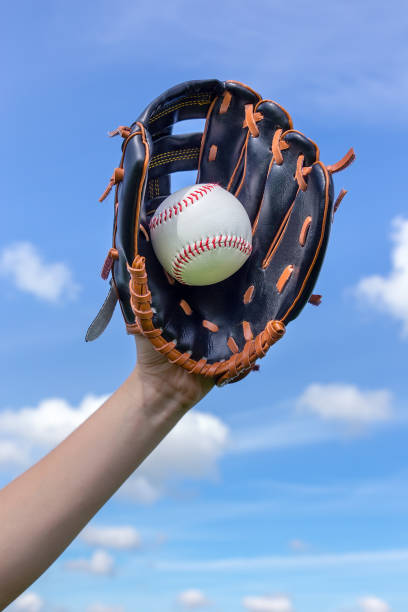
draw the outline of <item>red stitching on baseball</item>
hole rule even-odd
[[[183,248],[176,256],[172,264],[172,274],[179,282],[184,284],[183,277],[183,272],[185,265],[192,261],[194,257],[200,254],[199,247],[201,252],[210,251],[219,247],[236,248],[242,252],[249,255],[252,250],[251,244],[242,237],[218,235],[213,238],[210,243],[210,237],[207,237],[205,241],[201,240],[190,244]]]
[[[176,215],[183,210],[183,204],[185,209],[186,208],[195,202],[218,186],[217,184],[206,184],[191,192],[183,199],[169,207],[164,209],[159,215],[152,218],[149,225],[149,229],[151,230],[171,218],[173,213]]]

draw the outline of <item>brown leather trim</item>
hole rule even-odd
[[[116,185],[123,180],[124,174],[124,169],[121,167],[116,167],[108,184],[104,192],[99,199],[99,202],[103,202],[109,194],[113,186]]]
[[[259,220],[260,214],[264,200],[264,194],[263,194],[260,205],[259,206],[256,217],[255,218],[252,227],[252,235],[253,237],[257,229]],[[272,162],[273,164],[273,159]]]
[[[204,129],[201,140],[199,157],[198,160],[198,167],[197,172],[196,183],[200,183],[200,173],[202,157],[208,129],[209,122],[213,109],[218,97],[215,97],[212,101],[207,112],[206,121]]]
[[[118,167],[116,168],[115,169],[113,175],[114,176],[115,184],[123,180],[124,176],[124,171],[123,167]]]
[[[315,148],[315,155],[316,159],[314,163],[316,163],[320,158],[320,151],[318,146],[314,141],[307,137],[308,141],[312,143]],[[303,133],[298,130],[292,129],[288,130],[282,134],[281,139],[285,138],[287,134],[291,133],[295,133],[299,134],[304,137],[306,137],[304,133]]]
[[[162,335],[162,330],[154,327],[153,320],[153,312],[151,306],[151,295],[148,288],[145,264],[145,259],[137,254],[132,265],[128,267],[130,278],[129,288],[131,299],[131,305],[144,336],[148,338],[156,350],[166,355],[169,360],[183,366],[188,372],[216,378],[216,385],[222,385],[237,380],[253,368],[257,359],[263,357],[272,345],[280,339],[285,333],[285,327],[281,320],[272,320],[267,323],[263,331],[254,338],[246,343],[243,350],[239,353],[235,353],[227,360],[208,364],[204,357],[197,362],[185,353],[181,353],[176,348],[176,341],[168,342]]]
[[[253,297],[254,289],[255,291],[255,287],[254,285],[250,285],[246,291],[245,291],[243,299],[244,304],[247,304],[251,302]]]
[[[247,165],[247,146],[246,147],[245,145],[244,162],[244,166],[241,179],[239,184],[234,194],[237,198],[243,186],[246,177]],[[248,141],[248,139],[246,139],[246,145],[247,145]]]
[[[245,108],[246,109],[248,108],[248,111],[246,110],[246,115],[250,114],[249,122],[247,118],[246,117],[242,125],[243,128],[249,127],[250,124],[253,129],[255,126],[256,130],[258,136],[259,132],[259,131],[256,125],[256,124],[264,118],[264,115],[260,112],[254,112],[253,110],[253,106],[251,103],[250,105],[246,105]],[[249,110],[250,109],[252,109],[252,112]]]
[[[257,358],[262,358],[273,344],[285,334],[285,328],[280,321],[269,321],[264,330],[253,340],[246,342],[242,352],[233,355],[230,359],[225,362],[219,362],[228,364],[228,370],[216,380],[216,385],[221,386],[230,382],[235,382],[242,379],[251,369],[256,369],[255,362]]]
[[[108,253],[106,257],[101,271],[101,275],[102,279],[106,280],[108,278],[109,274],[111,271],[115,260],[119,259],[119,254],[116,248],[111,248]]]
[[[189,372],[193,374],[201,374],[207,363],[207,362],[206,358],[201,358],[199,361],[195,362],[195,364]]]
[[[141,131],[142,141],[145,147],[146,153],[143,168],[141,179],[139,183],[139,188],[137,198],[137,202],[135,216],[134,239],[134,255],[138,254],[138,238],[139,222],[141,202],[145,180],[149,163],[150,154],[149,147],[146,137],[145,132],[144,126],[140,123]]]
[[[124,141],[122,146],[123,148],[120,162],[119,167],[123,168],[124,159],[127,146],[131,139],[135,137],[143,134],[144,130],[142,123],[136,123],[139,129],[132,133],[128,135]],[[114,223],[112,243],[114,248],[116,248],[117,220],[118,216],[118,210],[119,204],[118,200],[119,184],[117,184],[115,192],[114,217]],[[121,309],[122,315],[127,326],[129,325],[131,326],[135,324],[129,324],[126,322],[126,318],[122,303],[119,297],[119,292],[117,287],[115,278],[114,267],[112,267],[111,273],[113,285],[118,296],[118,301]],[[137,333],[135,332],[129,332],[132,333]]]
[[[176,284],[175,283],[175,279],[170,276],[167,272],[167,271],[163,269],[163,271],[169,284],[172,285]]]
[[[283,156],[282,156],[280,144],[283,131],[282,129],[277,129],[274,134],[272,141],[271,150],[274,158],[277,165],[281,165],[283,162]]]
[[[147,242],[151,241],[150,240],[150,238],[147,232],[147,231],[143,225],[144,224],[140,224],[139,227],[140,230],[143,234]]]
[[[241,162],[242,158],[243,155],[246,154],[247,145],[248,143],[249,133],[248,131],[245,141],[243,145],[239,156],[237,162],[230,179],[227,186],[226,190],[230,191],[231,187],[231,185],[234,179]]]
[[[299,237],[299,242],[301,246],[305,245],[309,229],[312,221],[312,217],[308,216],[304,221],[304,222],[301,229]]]
[[[188,302],[183,299],[181,300],[180,300],[179,304],[182,309],[187,316],[190,316],[192,313],[193,312]]]
[[[202,322],[202,326],[208,329],[209,331],[214,332],[214,333],[219,331],[219,327],[215,324],[212,322],[207,320],[203,320]]]
[[[218,149],[217,145],[211,145],[209,152],[208,161],[212,162],[213,161],[216,159]]]
[[[131,324],[127,323],[126,324],[126,329],[128,334],[131,335],[141,334],[142,333],[138,322],[136,320],[136,322]]]
[[[239,351],[239,349],[234,338],[231,336],[230,336],[227,342],[227,344],[230,349],[232,353],[238,353]]]
[[[264,194],[263,194],[257,213],[252,226],[252,235],[254,236],[255,233],[257,229],[260,215],[264,201]],[[267,175],[265,183],[265,185],[271,171],[272,167],[275,162],[274,157],[272,156],[268,169]]]
[[[333,214],[336,213],[343,199],[348,192],[347,190],[343,189],[341,189],[341,190],[335,201],[333,208]]]
[[[288,223],[289,218],[294,206],[296,200],[296,196],[294,201],[286,213],[284,218],[272,242],[262,263],[262,269],[266,269],[270,264],[271,260],[283,237]]]
[[[303,192],[307,190],[307,184],[304,178],[302,171],[303,170],[304,154],[303,156],[302,154],[298,156],[296,170],[295,177],[298,183],[299,187]]]
[[[290,130],[292,130],[293,126],[293,122],[291,117],[287,110],[279,104],[276,102],[270,99],[260,99],[255,106],[254,110],[256,111],[260,105],[261,104],[265,102],[269,102],[274,104],[281,109],[286,116],[288,120],[290,126]]]
[[[353,148],[351,148],[340,161],[332,165],[330,165],[326,166],[328,172],[332,174],[341,171],[349,166],[355,159],[355,153]]]
[[[276,284],[276,287],[279,293],[281,293],[292,275],[294,268],[293,264],[289,264],[283,271]]]
[[[225,91],[223,96],[223,100],[219,110],[219,114],[223,114],[226,113],[229,107],[232,98],[232,94],[228,91]]]
[[[293,132],[303,135],[302,133],[297,130],[291,129],[283,133],[281,129],[275,131],[271,146],[272,156],[267,175],[268,178],[274,162],[279,165],[283,163],[283,158],[281,151],[289,148],[291,146],[283,140],[286,134]],[[298,157],[295,178],[303,191],[307,188],[307,184],[303,177],[309,174],[312,170],[312,166],[308,167],[303,167],[303,163],[304,155],[300,161]],[[264,199],[263,196],[252,227],[252,236],[256,232],[262,207]],[[284,108],[277,104],[286,114],[292,126],[292,120],[290,116]],[[316,144],[312,141],[316,151],[316,161],[319,157],[319,150]],[[264,258],[263,266],[267,266],[266,260],[269,262],[268,256]],[[277,103],[270,100],[262,100],[259,104],[263,102],[270,102]]]
[[[250,323],[247,321],[243,321],[242,323],[244,339],[248,341],[253,339],[253,334]]]
[[[115,198],[115,215],[114,219],[113,240],[113,247],[116,247],[116,242],[117,224],[118,202],[118,190],[119,186],[117,185],[116,189]],[[141,130],[136,131],[129,135],[123,143],[123,149],[120,163],[119,167],[123,167],[124,158],[126,150],[127,145],[131,138],[143,134]],[[139,128],[142,125],[138,123]]]
[[[191,352],[186,352],[182,354],[181,354],[177,357],[173,359],[174,358],[168,358],[169,362],[174,364],[182,366],[190,358]]]
[[[259,130],[256,124],[256,118],[254,115],[253,104],[245,104],[245,119],[242,126],[244,128],[248,127],[250,132],[253,137],[259,137]]]
[[[234,83],[239,85],[243,87],[249,91],[253,94],[260,100],[261,100],[261,95],[257,92],[247,85],[235,80],[227,80],[226,83]]]
[[[130,134],[130,127],[126,126],[119,126],[115,129],[107,132],[109,137],[113,137],[117,135],[119,135],[123,138],[127,138]]]
[[[308,302],[311,304],[315,306],[319,306],[322,300],[322,295],[318,294],[312,294],[309,299]]]
[[[321,233],[318,245],[313,259],[298,294],[287,311],[284,315],[281,320],[285,321],[290,313],[293,309],[299,300],[301,296],[312,271],[315,264],[321,248],[324,236],[325,229],[328,218],[329,192],[329,185],[330,183],[329,174],[326,167],[323,163],[319,161],[318,163],[322,169],[325,175],[326,180],[325,195],[325,208],[323,217]]]

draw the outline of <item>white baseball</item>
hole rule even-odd
[[[242,204],[230,193],[216,184],[197,184],[190,187],[181,189],[167,197],[157,209],[150,222],[150,233],[153,249],[160,263],[169,274],[181,283],[201,286],[217,283],[227,278],[237,271],[247,260],[252,250],[252,230],[249,218]]]

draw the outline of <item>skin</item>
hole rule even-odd
[[[94,516],[191,407],[209,392],[214,382],[203,377],[189,374],[182,368],[171,364],[151,346],[150,341],[136,335],[137,363],[131,374],[108,400],[54,449],[0,491],[0,610],[4,609],[32,584],[63,552]]]

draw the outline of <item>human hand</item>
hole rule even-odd
[[[214,385],[214,379],[189,373],[185,369],[170,363],[165,356],[156,351],[149,340],[139,334],[135,334],[135,339],[137,350],[137,362],[135,370],[145,390],[161,395],[165,398],[173,397],[177,401],[187,410],[197,403],[211,390]]]

